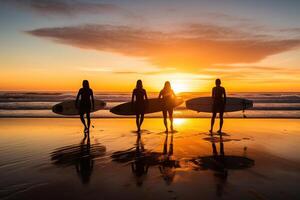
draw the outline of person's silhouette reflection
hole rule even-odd
[[[224,146],[224,142],[222,136],[223,135],[219,135],[219,140],[213,136],[211,136],[212,154],[214,155],[210,156],[206,156],[200,157],[196,160],[195,164],[199,165],[203,171],[204,170],[209,169],[213,171],[216,179],[216,192],[217,196],[222,196],[225,187],[227,182],[228,176],[228,171],[231,170],[237,170],[246,169],[251,167],[255,164],[254,160],[250,159],[245,156],[227,155],[225,155]],[[218,143],[219,141],[220,149],[218,153],[216,142],[217,143]]]
[[[173,133],[171,134],[169,148],[169,152],[168,149],[168,136],[169,134],[167,132],[165,139],[163,147],[162,159],[160,164],[159,169],[161,173],[163,178],[168,186],[169,185],[173,182],[176,173],[175,168],[181,167],[179,166],[179,162],[173,158]]]
[[[91,155],[90,148],[91,148],[90,141],[90,137],[89,135],[86,137],[84,137],[80,145],[80,155],[77,160],[76,165],[76,171],[82,182],[84,184],[88,183],[90,180],[91,175],[93,170],[94,161]]]
[[[148,171],[149,166],[147,163],[147,157],[145,156],[145,152],[144,145],[141,138],[141,133],[138,132],[137,135],[136,147],[135,154],[135,158],[133,162],[131,164],[131,168],[134,175],[135,175],[136,181],[137,186],[142,186],[143,183]]]
[[[220,143],[219,141],[220,148],[220,152],[218,153],[214,139],[212,138],[212,142],[213,156],[215,161],[214,174],[217,179],[217,186],[216,190],[217,196],[222,196],[224,188],[225,187],[228,175],[228,171],[226,167],[226,162],[225,157],[223,139],[221,134],[220,136]]]
[[[95,157],[100,157],[105,155],[106,147],[98,143],[91,145],[90,143],[90,139],[89,135],[87,135],[81,140],[80,144],[71,145],[65,146],[61,148],[56,149],[55,151],[51,153],[51,159],[53,163],[54,164],[61,167],[75,166],[77,174],[83,184],[85,184],[89,183],[93,171],[94,161]]]

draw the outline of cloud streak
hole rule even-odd
[[[260,61],[268,56],[286,51],[296,47],[300,45],[300,39],[277,39],[270,35],[257,35],[254,33],[243,32],[239,30],[228,27],[223,27],[211,25],[197,24],[186,26],[181,30],[170,32],[163,32],[136,28],[124,26],[118,26],[91,24],[86,25],[48,28],[43,28],[27,31],[31,35],[50,39],[56,42],[65,44],[80,48],[119,53],[128,56],[142,57],[146,58],[153,64],[163,67],[174,67],[177,69],[193,71],[216,64],[221,63],[225,65],[235,63],[252,63]]]
[[[119,6],[113,4],[105,3],[96,3],[84,1],[64,0],[5,0],[1,2],[3,2],[23,9],[31,10],[39,14],[46,15],[58,15],[62,16],[63,15],[72,16],[80,14],[101,14],[114,13],[118,13],[129,16],[134,16],[131,12]]]

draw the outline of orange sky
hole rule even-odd
[[[216,78],[221,78],[224,86],[230,91],[234,92],[265,91],[300,91],[300,72],[299,68],[300,58],[299,16],[293,9],[293,2],[287,1],[285,5],[274,4],[272,9],[267,8],[269,1],[265,0],[261,2],[264,12],[250,5],[233,1],[223,6],[204,1],[196,3],[191,1],[183,5],[179,2],[167,3],[163,1],[140,4],[129,1],[111,1],[108,8],[100,3],[89,1],[84,1],[79,4],[75,2],[62,1],[59,8],[53,4],[34,1],[30,4],[19,1],[8,1],[0,3],[0,23],[1,27],[0,40],[1,44],[0,63],[1,76],[0,83],[0,90],[76,90],[80,87],[83,79],[88,79],[94,90],[99,91],[131,91],[137,79],[142,79],[145,87],[148,91],[157,91],[161,89],[165,81],[170,80],[176,92],[210,91]],[[282,21],[278,22],[274,19],[274,15]],[[283,12],[273,12],[274,8]],[[200,13],[199,8],[204,9]],[[152,10],[148,7],[157,8]],[[248,13],[249,9],[254,11]]]

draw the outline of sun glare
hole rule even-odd
[[[176,94],[183,92],[185,92],[189,91],[188,85],[186,83],[176,82],[172,82],[171,84],[173,89]]]
[[[175,118],[174,121],[174,125],[178,125],[177,126],[184,124],[186,121],[186,119],[182,118]]]

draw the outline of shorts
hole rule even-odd
[[[145,102],[135,102],[134,109],[136,114],[144,114],[146,109],[146,105]]]
[[[218,100],[213,102],[212,112],[215,113],[224,113],[225,105],[224,101],[222,100]]]
[[[79,113],[81,114],[90,113],[91,111],[91,104],[85,104],[81,103],[79,109]]]

